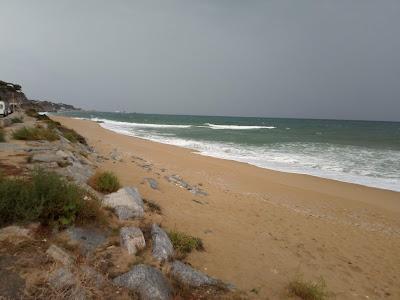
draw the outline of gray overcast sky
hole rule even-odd
[[[278,0],[274,1],[242,0],[166,0],[152,1],[118,0],[112,1],[90,0],[25,0],[0,0],[0,79],[21,83],[28,97],[61,101],[85,108],[110,111],[119,110],[154,113],[263,116],[388,120],[400,120],[400,0]]]

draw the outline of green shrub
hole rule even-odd
[[[99,172],[94,175],[88,180],[88,184],[94,188],[96,190],[103,193],[109,193],[116,192],[120,187],[119,179],[118,178],[114,173],[108,171],[106,172]]]
[[[11,121],[13,124],[18,123],[23,123],[23,122],[22,118],[15,117],[11,119]]]
[[[326,288],[326,284],[322,277],[318,282],[305,281],[300,278],[289,283],[289,292],[293,295],[295,295],[304,300],[320,300],[327,299],[328,295]]]
[[[1,127],[0,129],[0,142],[5,142],[5,134],[3,129]]]
[[[59,139],[58,135],[57,134],[53,129],[40,127],[23,127],[13,132],[13,138],[19,140],[43,140],[54,141]]]
[[[168,234],[169,238],[170,238],[174,248],[178,253],[178,254],[185,255],[195,250],[201,251],[204,250],[204,246],[202,240],[199,238],[188,235],[182,232],[177,231],[173,230],[174,231],[169,231]]]
[[[37,221],[44,225],[48,225],[60,227],[65,227],[71,225],[77,220],[86,220],[98,215],[97,209],[95,212],[96,202],[98,200],[92,199],[84,200],[86,192],[76,185],[65,180],[58,174],[41,170],[35,170],[29,178],[0,178],[0,227],[12,223],[23,223]]]

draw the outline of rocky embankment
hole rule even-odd
[[[50,227],[41,223],[11,224],[0,229],[0,297],[15,299],[21,298],[34,299],[93,299],[215,299],[241,297],[232,286],[198,271],[185,262],[185,258],[177,253],[166,229],[161,227],[162,216],[159,210],[154,210],[148,202],[143,200],[138,189],[132,186],[122,187],[115,192],[108,194],[101,193],[88,184],[91,177],[99,171],[98,162],[104,159],[118,160],[115,155],[105,158],[100,156],[80,137],[71,138],[71,132],[46,118],[31,117],[24,114],[20,116],[24,123],[16,123],[4,129],[6,142],[0,142],[0,169],[4,177],[27,176],[33,170],[39,168],[58,173],[67,180],[74,183],[96,197],[101,205],[103,219],[96,218],[92,223],[70,225],[62,227]],[[24,127],[35,127],[49,129],[56,134],[56,138],[52,137],[52,141],[42,140],[30,141],[14,139],[16,131]],[[191,186],[175,175],[168,180],[195,193],[206,193],[199,188]],[[149,177],[148,182],[152,187],[157,188],[157,183]]]

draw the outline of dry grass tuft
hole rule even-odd
[[[100,192],[105,193],[109,193],[116,192],[121,186],[118,178],[114,173],[107,171],[105,172],[98,172],[95,174],[90,178],[89,177],[88,183],[91,187]]]
[[[143,200],[144,204],[147,206],[150,212],[156,213],[160,215],[162,214],[162,210],[160,206],[156,203],[150,200],[144,199]]]
[[[177,254],[178,257],[183,258],[189,253],[193,251],[193,250],[202,251],[204,250],[204,246],[202,240],[199,238],[191,236],[179,231],[172,230],[168,232],[169,239],[170,238],[174,248],[176,250]]]
[[[288,287],[290,294],[295,295],[304,300],[322,300],[327,299],[328,295],[326,288],[326,284],[323,278],[320,278],[317,282],[307,281],[303,280],[302,278],[298,278],[289,283]]]
[[[45,128],[38,126],[36,127],[23,127],[13,132],[13,138],[17,140],[41,140],[54,141],[59,139],[59,137],[56,132],[52,129]]]

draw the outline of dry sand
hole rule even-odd
[[[338,299],[400,299],[400,193],[383,190],[309,176],[272,171],[237,162],[201,156],[190,150],[117,134],[102,128],[96,122],[60,117],[53,118],[85,136],[98,153],[108,158],[113,151],[122,157],[121,163],[110,159],[100,164],[101,168],[114,171],[120,178],[123,184],[138,186],[144,198],[157,202],[163,209],[163,227],[180,230],[203,239],[207,251],[191,254],[188,260],[194,266],[214,276],[232,283],[257,298],[264,299],[284,299],[288,297],[287,284],[299,275],[310,281],[317,279],[321,276],[325,279],[328,290]],[[196,195],[167,181],[164,176],[178,174],[191,185],[200,184],[209,196]],[[159,182],[159,191],[151,189],[145,180],[146,176],[153,178]]]

